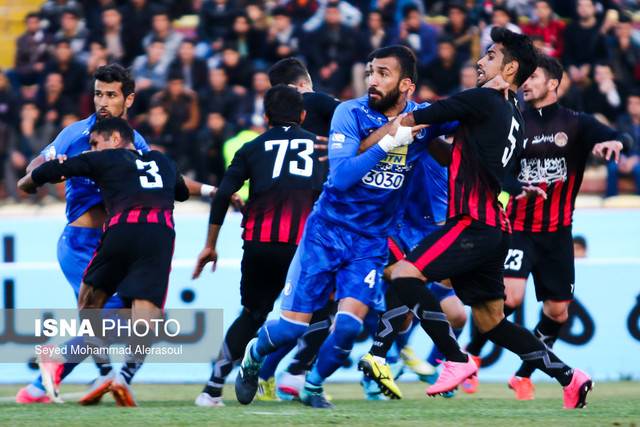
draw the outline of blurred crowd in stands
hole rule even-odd
[[[0,198],[17,198],[14,181],[22,175],[29,160],[48,144],[64,126],[92,114],[92,74],[97,67],[116,60],[131,69],[136,81],[136,100],[129,114],[130,121],[152,147],[172,155],[182,171],[203,182],[218,184],[229,159],[225,154],[225,145],[236,146],[253,138],[265,128],[262,99],[270,84],[265,70],[277,60],[294,55],[307,63],[316,89],[344,99],[365,94],[364,70],[368,52],[388,44],[405,44],[415,51],[419,62],[419,80],[414,97],[419,101],[432,101],[475,86],[475,61],[489,44],[491,27],[501,26],[530,35],[541,50],[560,59],[567,70],[561,85],[561,103],[571,108],[596,114],[600,120],[625,130],[634,138],[619,165],[609,166],[608,195],[616,194],[618,176],[631,176],[640,186],[640,1],[549,0],[459,1],[402,0],[139,0],[121,1],[103,0],[67,1],[51,0],[25,17],[25,31],[16,41],[15,67],[0,71]]]

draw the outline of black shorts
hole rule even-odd
[[[272,309],[275,301],[280,294],[285,284],[287,273],[297,247],[296,245],[284,243],[270,243],[245,241],[243,247],[244,251],[241,266],[241,305],[253,312],[269,313]]]
[[[447,220],[444,226],[426,237],[407,256],[407,260],[415,266],[426,276],[428,281],[437,281],[450,278],[456,294],[465,305],[472,305],[505,297],[503,279],[503,262],[509,245],[510,235],[499,228],[486,225],[467,216],[461,216]]]
[[[84,274],[83,282],[87,285],[102,290],[112,296],[116,291],[121,298],[130,301],[136,299],[149,300],[161,309],[164,305],[167,292],[174,246],[175,234],[174,230],[162,224],[137,224],[118,224],[111,227],[106,230],[96,251]]]
[[[575,276],[573,246],[573,240],[571,228],[564,228],[554,232],[525,232],[519,231],[513,233],[510,247],[504,263],[505,277],[527,279],[530,273],[533,275],[537,301],[553,300],[558,301],[567,301],[573,299],[573,295]]]

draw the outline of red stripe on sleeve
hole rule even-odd
[[[421,272],[426,266],[443,253],[450,247],[464,230],[470,225],[472,220],[470,216],[463,217],[449,230],[432,246],[413,263]]]
[[[289,238],[292,221],[292,207],[290,202],[283,204],[280,217],[279,227],[278,242],[288,242]]]
[[[573,209],[572,203],[572,199],[575,182],[575,175],[571,174],[569,178],[568,186],[567,190],[565,203],[564,207],[564,211],[563,226],[571,226],[572,207]]]
[[[549,222],[549,227],[548,231],[552,232],[557,231],[560,218],[560,210],[559,208],[560,204],[560,200],[562,189],[564,185],[564,182],[560,181],[555,183],[551,198],[551,202]]]

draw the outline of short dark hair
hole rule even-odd
[[[367,58],[367,63],[377,59],[392,57],[396,58],[400,65],[401,73],[401,78],[409,78],[414,84],[417,80],[417,60],[413,51],[408,47],[401,45],[393,45],[374,50]]]
[[[127,143],[133,143],[134,139],[134,131],[125,119],[118,117],[110,117],[95,122],[90,131],[92,134],[94,132],[106,137],[110,137],[114,132],[118,132],[122,138]]]
[[[409,3],[404,6],[401,11],[402,13],[402,19],[406,19],[411,13],[416,12],[420,13],[420,10],[417,5],[413,3]]]
[[[283,84],[279,84],[272,87],[266,92],[264,100],[264,109],[270,125],[283,124],[299,124],[301,114],[304,108],[302,95],[295,89],[289,86]]]
[[[573,237],[573,243],[581,246],[585,248],[586,251],[587,247],[587,242],[585,237],[581,235],[577,235]]]
[[[288,85],[289,84],[294,84],[303,79],[309,79],[309,74],[307,68],[299,59],[292,57],[288,57],[280,60],[270,67],[268,71],[269,80],[272,86],[280,84]]]
[[[539,53],[538,58],[537,66],[543,70],[545,74],[548,79],[557,79],[559,84],[562,79],[563,74],[563,70],[562,66],[558,60],[548,55]]]
[[[96,80],[107,83],[120,82],[123,94],[125,98],[127,97],[135,91],[135,82],[129,70],[117,63],[113,63],[99,67],[94,74],[94,80]]]
[[[30,19],[34,18],[41,19],[40,13],[38,12],[29,12],[25,17],[25,22],[29,20]]]
[[[503,65],[514,60],[519,64],[518,70],[515,77],[515,84],[518,86],[522,85],[535,70],[537,63],[537,53],[530,38],[524,35],[515,33],[505,28],[499,27],[494,27],[491,31],[491,38],[494,43],[499,43],[503,45],[503,55],[504,53]]]

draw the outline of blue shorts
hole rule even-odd
[[[312,213],[307,220],[304,233],[288,272],[281,305],[282,310],[306,313],[311,313],[325,306],[331,293],[335,290],[335,300],[351,297],[376,310],[385,310],[384,298],[385,286],[381,279],[388,252],[386,238],[364,236],[328,222]]]
[[[99,245],[102,234],[102,230],[98,228],[76,227],[78,226],[67,225],[58,241],[57,254],[60,267],[67,280],[72,287],[77,299],[85,271]],[[122,308],[126,306],[118,295],[113,295],[106,303],[105,308]]]
[[[403,256],[412,250],[428,235],[442,227],[440,225],[434,224],[431,226],[418,229],[419,228],[410,227],[405,224],[399,224],[395,230],[395,232],[389,239],[389,264],[394,263],[403,258]],[[456,295],[453,289],[444,286],[436,282],[429,282],[427,286],[437,299],[440,302],[445,299]]]

